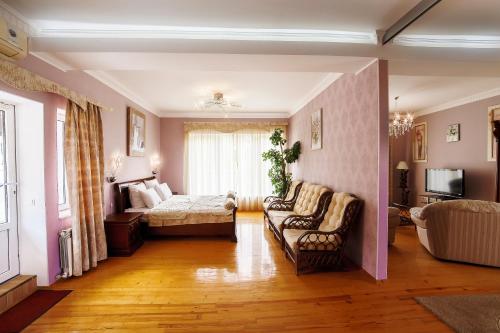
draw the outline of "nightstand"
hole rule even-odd
[[[109,256],[130,256],[144,243],[142,236],[141,237],[140,223],[139,219],[142,213],[122,213],[118,214],[113,214],[106,217],[105,222],[105,230]]]

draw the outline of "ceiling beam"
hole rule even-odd
[[[442,0],[422,0],[414,7],[403,16],[395,23],[385,31],[382,37],[382,45],[386,44],[399,34],[410,25],[418,19]]]

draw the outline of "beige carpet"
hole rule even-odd
[[[428,309],[444,322],[456,331],[462,333],[480,333],[485,332],[490,333],[496,333],[500,332],[500,295],[495,295],[472,295],[448,296],[416,297],[416,301]]]

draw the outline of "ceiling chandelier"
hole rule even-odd
[[[202,102],[200,106],[204,109],[208,109],[213,107],[217,107],[220,109],[224,109],[228,107],[239,108],[241,108],[241,104],[234,102],[228,100],[224,98],[224,96],[222,92],[215,92],[212,97]]]
[[[397,110],[397,103],[399,96],[395,97],[395,111],[393,115],[392,119],[389,124],[389,135],[396,137],[403,135],[411,129],[413,125],[414,118],[412,114],[408,112],[404,115],[400,114]]]

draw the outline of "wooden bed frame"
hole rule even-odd
[[[236,213],[238,208],[236,204],[233,210],[233,218],[231,222],[217,223],[212,223],[192,224],[156,227],[150,227],[145,223],[148,226],[144,228],[149,235],[158,236],[219,236],[228,237],[232,242],[237,242],[236,229]],[[129,191],[128,186],[142,182],[146,180],[151,180],[155,178],[154,176],[150,177],[122,182],[115,183],[115,200],[117,213],[123,213],[126,209],[131,207],[129,196]]]

